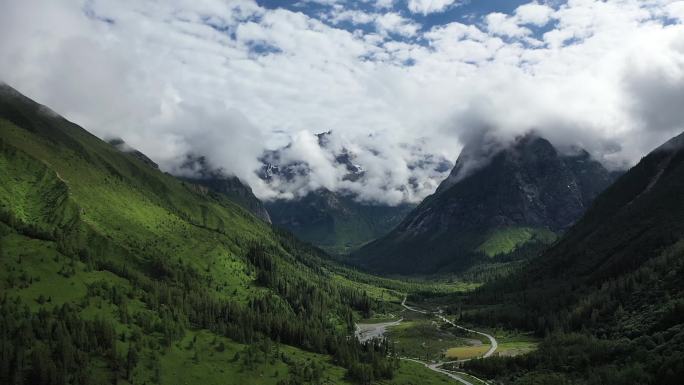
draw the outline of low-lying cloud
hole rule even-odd
[[[428,14],[434,9],[458,5],[458,1],[414,2],[410,12],[401,11],[396,2],[381,2],[371,13],[346,9],[343,2],[331,2],[329,12],[315,17],[283,9],[266,9],[249,0],[99,1],[64,2],[29,0],[5,3],[0,14],[0,79],[103,137],[120,137],[172,172],[179,168],[188,153],[198,154],[249,183],[262,199],[295,198],[318,188],[354,193],[360,200],[389,203],[418,202],[433,191],[450,172],[440,165],[455,161],[464,144],[484,131],[504,141],[533,129],[559,146],[581,146],[612,168],[629,166],[650,150],[684,128],[684,2],[664,0],[572,0],[562,4],[531,1],[511,13],[482,15],[468,25],[457,21],[441,25],[422,25],[411,14]],[[290,145],[283,153],[288,162],[306,164],[310,172],[295,180],[263,181],[258,174],[264,152]],[[351,181],[335,159],[342,151],[351,152],[364,177]],[[330,145],[321,149],[314,134],[331,130]]]

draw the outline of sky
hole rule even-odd
[[[684,0],[542,0],[256,0],[0,0],[0,80],[103,138],[120,137],[159,163],[164,170],[179,173],[187,154],[204,155],[211,164],[243,179],[261,199],[296,198],[320,188],[354,194],[358,200],[391,204],[418,202],[433,192],[450,171],[442,165],[454,163],[464,145],[486,138],[504,143],[532,130],[552,141],[563,152],[581,146],[611,169],[632,166],[647,152],[684,129]],[[309,172],[292,180],[262,181],[258,175],[264,151],[280,149],[280,162],[304,164]],[[348,180],[345,167],[334,160],[346,151],[365,172],[359,180]],[[319,147],[316,134],[331,131],[327,147]]]

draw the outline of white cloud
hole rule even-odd
[[[674,1],[666,6],[665,11],[668,17],[674,18],[681,22],[684,18],[684,1]]]
[[[488,14],[485,18],[486,27],[489,32],[495,35],[520,38],[529,36],[533,32],[526,26],[533,25],[539,27],[547,25],[555,13],[551,7],[534,2],[519,6],[512,15],[496,12]],[[534,43],[529,40],[528,43]]]
[[[342,8],[338,10],[333,10],[332,14],[330,15],[329,19],[332,23],[337,24],[341,22],[346,21],[350,22],[354,24],[367,24],[372,23],[378,18],[379,14],[370,13],[359,10],[346,10]]]
[[[515,17],[509,16],[505,14],[496,12],[497,13],[491,13],[486,16],[486,23],[488,31],[494,34],[503,36],[514,37],[522,37],[531,34],[531,32],[528,28],[522,27],[520,21]]]
[[[329,14],[325,16],[325,19],[335,25],[344,22],[349,22],[355,25],[361,25],[374,24],[377,33],[383,37],[386,37],[392,34],[400,36],[409,37],[415,36],[421,26],[410,19],[406,18],[395,12],[377,13],[367,12],[356,9],[352,10],[341,8],[333,8]]]
[[[385,13],[376,18],[375,22],[378,30],[381,34],[395,34],[403,36],[414,36],[420,28],[420,25],[404,17],[397,13],[391,12],[389,13]]]
[[[519,7],[515,10],[515,14],[520,24],[532,24],[538,26],[544,26],[549,22],[554,12],[554,10],[549,6],[537,3],[528,3]]]
[[[487,15],[484,25],[454,22],[425,28],[399,13],[354,12],[346,7],[334,9],[338,16],[375,26],[375,30],[350,32],[297,11],[260,8],[254,1],[180,0],[161,2],[135,0],[64,2],[28,0],[6,4],[0,14],[0,73],[4,81],[101,136],[119,136],[160,163],[165,170],[173,170],[189,151],[205,155],[213,162],[249,182],[260,197],[292,197],[320,186],[357,192],[359,199],[392,202],[418,201],[433,191],[447,173],[416,165],[456,158],[464,142],[484,131],[505,139],[533,128],[559,144],[581,145],[609,164],[632,163],[657,144],[684,129],[681,106],[684,101],[684,30],[681,24],[681,3],[664,0],[573,0],[550,11],[536,2],[521,6],[512,14]],[[287,158],[308,163],[312,171],[309,177],[281,185],[267,185],[255,175],[263,150],[292,141]],[[355,161],[367,171],[365,177],[355,183],[344,179],[345,171],[335,164],[333,155],[317,148],[311,134],[331,129],[335,152],[345,147],[357,154]],[[539,24],[551,28],[541,37],[531,31]]]
[[[449,7],[460,2],[457,0],[408,0],[407,6],[410,11],[414,13],[420,13],[426,15],[432,13],[440,12],[445,11]]]

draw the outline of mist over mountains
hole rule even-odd
[[[331,191],[351,190],[363,201],[381,201],[385,204],[417,203],[434,191],[445,175],[414,166],[426,161],[438,164],[444,159],[452,163],[473,132],[487,130],[505,142],[534,128],[558,147],[579,146],[610,168],[634,164],[647,151],[679,132],[683,116],[678,105],[684,80],[681,57],[682,13],[679,3],[666,0],[640,1],[500,2],[501,9],[489,2],[454,2],[446,7],[413,6],[397,1],[383,5],[367,2],[328,2],[276,3],[248,1],[207,2],[58,2],[35,0],[9,3],[0,17],[0,69],[4,79],[23,92],[93,130],[100,137],[120,137],[171,173],[180,167],[188,154],[202,154],[213,164],[249,184],[260,199],[290,198],[323,187]],[[263,153],[291,144],[288,161],[306,163],[312,169],[308,182],[265,184],[259,176]],[[344,147],[355,155],[366,176],[356,181],[345,180],[346,171],[334,161]],[[332,153],[318,152],[316,133],[331,130]]]

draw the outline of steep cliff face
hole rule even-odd
[[[354,260],[360,265],[381,273],[428,273],[444,270],[457,270],[467,267],[484,255],[491,256],[510,252],[526,243],[535,241],[546,242],[554,238],[552,233],[558,233],[569,227],[584,213],[598,193],[607,187],[616,177],[582,150],[570,156],[559,153],[549,141],[533,135],[525,135],[506,147],[491,144],[482,149],[466,146],[451,173],[433,195],[427,198],[414,210],[387,236],[369,244],[354,255]]]

